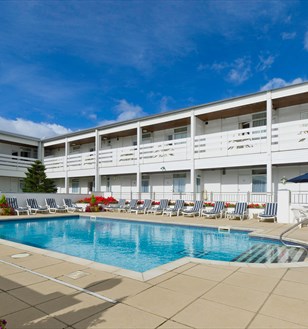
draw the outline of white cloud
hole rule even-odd
[[[56,124],[45,123],[45,122],[38,123],[20,118],[13,120],[0,117],[0,130],[23,135],[41,138],[47,137],[51,137],[68,133],[72,132],[71,130],[64,127],[60,125]]]
[[[308,32],[305,33],[304,44],[304,49],[308,51]]]
[[[282,39],[285,40],[290,40],[295,38],[296,36],[296,32],[283,32],[281,35]]]
[[[116,101],[119,103],[114,107],[115,112],[118,114],[117,118],[113,120],[104,120],[100,122],[100,125],[104,125],[109,124],[116,122],[120,122],[130,120],[147,115],[147,113],[143,111],[142,107],[138,105],[135,105],[131,103],[127,102],[128,101],[124,99]]]
[[[232,69],[229,72],[226,79],[231,82],[236,84],[240,84],[242,83],[250,77],[251,71],[251,63],[249,59],[245,57],[241,58],[239,58],[234,61],[231,65]]]
[[[283,79],[279,78],[273,78],[266,84],[260,88],[261,91],[272,90],[272,89],[281,88],[290,85],[298,84],[304,82],[305,80],[301,78],[297,78],[293,80],[288,82]]]
[[[168,102],[171,101],[173,101],[172,97],[167,96],[163,96],[160,101],[160,111],[162,112],[166,112],[170,110],[169,105],[168,107]]]
[[[275,58],[274,56],[270,55],[267,57],[263,57],[261,54],[259,57],[259,62],[257,66],[257,71],[263,71],[270,68],[274,62]]]

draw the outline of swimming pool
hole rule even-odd
[[[101,218],[92,221],[90,217],[80,216],[45,219],[47,218],[0,222],[0,238],[58,252],[91,260],[139,272],[143,272],[186,256],[212,260],[255,262],[268,262],[268,257],[264,256],[267,252],[275,263],[275,250],[281,246],[278,241],[248,236],[249,231],[232,230],[228,232],[221,232],[216,228],[211,228],[142,222]],[[256,259],[257,254],[261,257]]]

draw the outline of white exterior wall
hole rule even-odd
[[[186,192],[194,191],[193,181],[198,173],[201,177],[201,190],[224,192],[246,192],[251,190],[252,182],[252,168],[268,168],[272,165],[273,182],[271,187],[275,191],[280,188],[282,176],[289,178],[307,171],[308,165],[301,165],[308,160],[308,132],[306,141],[305,122],[301,127],[301,136],[297,137],[296,129],[284,124],[296,120],[308,120],[308,103],[272,110],[272,123],[276,125],[272,135],[274,143],[270,145],[271,131],[262,135],[262,129],[252,129],[245,133],[249,138],[242,138],[243,133],[239,130],[243,122],[252,122],[252,114],[246,114],[203,122],[197,117],[213,113],[217,117],[215,112],[220,113],[224,116],[233,109],[254,111],[254,104],[263,103],[265,113],[267,97],[271,95],[273,100],[290,96],[294,97],[299,93],[308,94],[308,84],[292,86],[279,90],[251,95],[172,113],[162,114],[154,117],[144,118],[133,122],[113,125],[62,137],[45,142],[45,147],[54,147],[52,156],[46,158],[60,157],[54,162],[50,162],[49,177],[56,178],[59,185],[59,190],[70,190],[72,178],[79,177],[81,190],[88,191],[89,180],[95,179],[98,185],[95,190],[106,191],[106,176],[110,177],[111,191],[138,192],[137,180],[146,172],[150,177],[151,192],[173,192],[173,173],[186,172]],[[144,148],[132,145],[137,141],[137,132],[141,134],[150,128],[159,129],[161,123],[171,123],[185,119],[191,120],[196,123],[193,132],[198,138],[190,140],[192,126],[187,125],[187,139],[168,142],[168,136],[174,135],[174,128],[153,131],[150,139],[140,144],[155,144]],[[132,136],[105,139],[108,135],[127,130],[132,132]],[[81,145],[79,150],[73,151],[73,143],[77,144],[90,137],[94,142]],[[95,136],[100,136],[96,145],[101,146],[99,154],[84,154],[95,148]],[[303,190],[308,189],[305,184],[293,185],[290,189]],[[66,141],[69,146],[68,155],[70,162],[65,160],[65,150],[63,145]],[[286,142],[282,137],[287,133]],[[65,187],[65,178],[69,183]]]
[[[0,176],[0,192],[21,192],[20,185],[20,179],[21,178]]]
[[[298,105],[289,107],[280,108],[273,112],[275,113],[275,114],[278,118],[278,122],[280,123],[292,121],[296,120],[307,119],[308,117],[308,104],[300,104],[302,105]],[[303,116],[306,114],[305,118]]]

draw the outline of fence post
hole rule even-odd
[[[250,203],[251,196],[249,190],[247,193],[247,203]]]
[[[277,200],[278,204],[277,215],[277,222],[280,223],[290,223],[290,214],[291,194],[289,190],[283,189],[285,190],[278,190]]]

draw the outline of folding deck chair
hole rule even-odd
[[[226,217],[229,219],[234,219],[238,218],[241,220],[243,220],[246,216],[247,218],[247,202],[237,202],[235,206],[235,208],[233,212],[227,212]]]
[[[129,211],[132,212],[130,213],[135,212],[137,214],[141,213],[145,214],[148,209],[151,208],[152,202],[152,200],[148,199],[146,199],[142,205],[138,206],[137,206]]]
[[[180,200],[180,198],[178,201],[177,199],[173,208],[169,207],[164,210],[162,214],[170,216],[170,217],[174,215],[179,216],[184,206],[184,200]]]
[[[83,210],[83,208],[76,205],[77,204],[72,203],[72,200],[70,199],[65,198],[64,200],[63,198],[64,207],[66,208],[67,212],[72,212],[72,213],[76,211],[78,211],[82,212]]]
[[[192,209],[184,210],[182,212],[183,216],[193,216],[195,217],[196,215],[199,216],[203,207],[203,200],[201,201],[199,200],[194,202],[194,205]]]
[[[46,198],[45,200],[47,208],[48,208],[50,214],[51,213],[56,213],[57,211],[62,212],[66,212],[67,210],[65,206],[63,206],[57,205],[57,204],[54,198]]]
[[[26,199],[26,203],[30,214],[37,214],[39,212],[43,213],[47,213],[48,212],[48,208],[45,206],[40,206],[35,198],[28,198],[30,199]]]
[[[209,218],[218,218],[218,217],[222,218],[224,213],[225,203],[222,201],[218,201],[216,202],[215,203],[213,209],[209,211],[202,210],[201,215]]]
[[[275,223],[276,220],[277,222],[277,203],[267,203],[265,207],[265,209],[263,213],[261,213],[258,215],[259,221],[264,221],[267,219],[273,219]]]
[[[132,199],[130,202],[128,209],[127,207],[127,212],[128,212],[130,213],[132,209],[138,208],[137,207],[138,199]]]
[[[147,210],[146,214],[151,214],[151,213],[155,215],[159,214],[163,214],[163,212],[168,206],[169,200],[167,199],[161,199],[159,204],[158,207],[153,207]]]
[[[27,213],[25,214],[29,215],[29,212],[28,207],[19,207],[18,205],[17,198],[6,198],[7,203],[9,206],[9,207],[13,208],[16,213],[18,216],[22,213]]]

